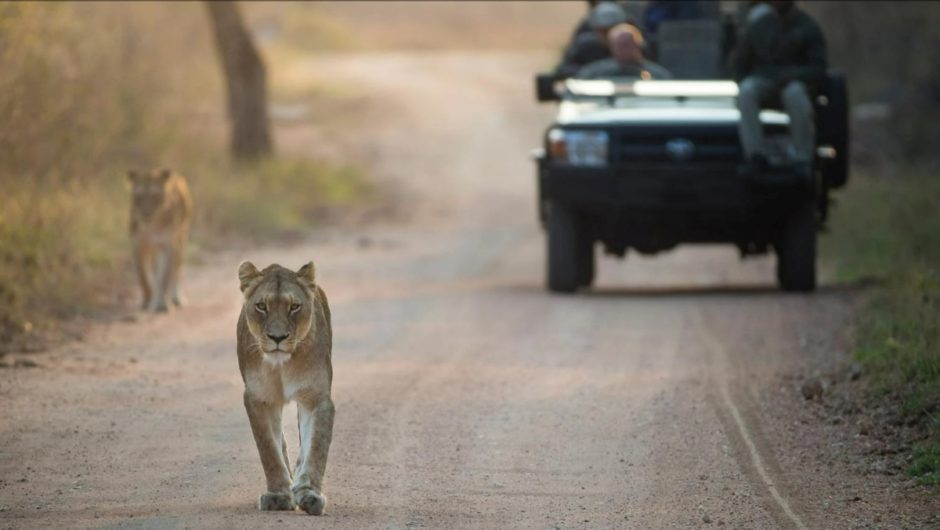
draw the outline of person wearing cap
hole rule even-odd
[[[791,149],[788,162],[804,173],[810,174],[815,151],[815,137],[812,100],[826,75],[827,68],[826,47],[822,30],[810,16],[798,8],[793,0],[775,0],[768,3],[774,10],[751,20],[746,27],[732,60],[732,71],[739,84],[737,104],[741,114],[739,131],[743,149],[751,170],[759,172],[770,166],[764,141],[763,127],[759,118],[760,110],[779,101],[789,116],[790,124]]]
[[[643,52],[643,36],[638,28],[630,24],[622,23],[611,29],[607,37],[609,47],[612,57],[594,62],[585,66],[577,72],[576,77],[580,79],[598,79],[627,78],[648,80],[653,79],[669,79],[673,77],[667,69],[656,63],[645,59]]]
[[[561,77],[567,77],[573,75],[585,65],[598,60],[610,57],[610,51],[606,42],[606,37],[609,30],[615,26],[628,21],[628,17],[623,8],[614,2],[606,1],[589,1],[590,10],[578,26],[568,46],[566,47],[561,61],[555,70],[555,74]]]

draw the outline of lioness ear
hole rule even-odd
[[[160,170],[159,177],[161,181],[166,182],[172,175],[172,170],[170,169],[164,168]]]
[[[238,276],[240,284],[240,288],[243,293],[250,287],[253,282],[260,274],[257,268],[249,261],[242,261],[238,268]]]
[[[314,262],[311,261],[301,267],[296,273],[297,278],[302,282],[311,287],[315,286],[315,267]]]
[[[135,170],[128,170],[127,173],[127,179],[133,182],[137,181],[139,177],[139,172]]]

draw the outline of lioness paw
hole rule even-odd
[[[311,490],[305,490],[295,495],[297,506],[304,510],[307,514],[314,515],[323,515],[327,501],[325,495],[317,493]]]
[[[288,493],[273,493],[269,492],[261,495],[259,501],[259,509],[263,511],[289,511],[294,509],[294,504],[291,495]]]

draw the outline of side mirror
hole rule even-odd
[[[554,74],[538,74],[535,78],[535,84],[537,101],[541,102],[558,101],[561,99],[556,88],[557,84],[561,79]]]

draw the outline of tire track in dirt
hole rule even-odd
[[[762,492],[767,508],[781,526],[792,527],[801,530],[809,530],[802,518],[794,509],[783,488],[784,480],[777,464],[764,439],[757,416],[742,392],[732,390],[732,385],[738,385],[740,369],[732,366],[730,353],[709,329],[703,315],[700,311],[694,318],[694,325],[709,358],[710,376],[713,386],[708,399],[723,423],[725,433],[735,447],[735,455],[745,474],[756,487],[756,491]]]

